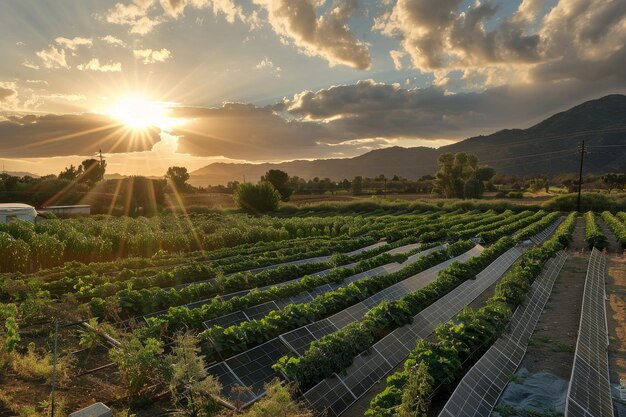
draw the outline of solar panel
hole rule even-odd
[[[545,229],[530,238],[531,241],[536,244],[540,244],[544,242],[548,237],[552,235],[557,228],[564,219],[564,217],[561,217],[558,219]]]
[[[572,372],[566,402],[565,417],[613,417],[613,409],[608,368],[608,334],[606,318],[605,291],[606,257],[594,247],[590,256],[584,290],[580,324]]]
[[[256,400],[257,396],[248,390],[240,390],[235,388],[245,386],[241,380],[239,380],[226,363],[220,362],[208,368],[207,372],[217,378],[222,387],[221,394],[224,398],[229,398],[234,403],[240,403],[247,404]]]
[[[212,327],[217,325],[223,327],[228,327],[234,324],[237,324],[245,321],[249,321],[248,316],[242,311],[238,311],[204,322],[203,326],[208,329]]]
[[[225,361],[232,371],[246,387],[250,387],[255,395],[262,395],[264,384],[272,380],[276,375],[272,367],[280,358],[290,352],[288,348],[277,338],[275,338],[263,344],[230,358]]]
[[[283,343],[289,347],[292,351],[300,356],[303,355],[306,350],[311,343],[317,339],[305,326],[280,335],[279,337]]]
[[[521,362],[525,354],[528,341],[532,334],[551,292],[555,280],[566,258],[565,252],[559,252],[556,257],[547,262],[542,272],[533,283],[525,301],[514,313],[509,324],[510,332],[500,337],[468,372],[458,385],[441,412],[438,417],[478,417],[490,415],[498,399]]]
[[[323,415],[329,417],[337,417],[353,403],[356,401],[356,398],[338,377],[325,379],[304,394],[304,398],[309,404],[312,409],[316,411],[319,415]]]
[[[265,303],[250,307],[245,310],[246,315],[248,316],[250,320],[255,320],[259,319],[263,317],[273,310],[277,310],[278,308],[277,304],[273,300]]]
[[[498,279],[521,254],[517,249],[513,248],[502,255],[487,268],[494,271],[483,274],[479,274],[475,280],[466,281],[419,314],[415,316],[412,323],[394,330],[388,335],[373,345],[371,349],[357,356],[351,365],[340,374],[328,378],[304,394],[317,412],[326,412],[330,415],[337,416],[344,412],[352,403],[341,399],[325,399],[318,396],[329,394],[325,391],[330,381],[340,380],[355,397],[355,401],[368,391],[391,370],[402,363],[419,338],[424,338],[433,332],[436,325],[449,319],[459,312],[480,293]],[[425,276],[432,280],[436,279],[438,268],[432,269],[412,277]],[[482,248],[476,249],[479,253]],[[445,263],[449,265],[452,260]],[[338,386],[337,382],[333,383]]]

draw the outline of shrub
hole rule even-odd
[[[598,226],[596,218],[593,212],[590,211],[585,214],[585,239],[590,249],[594,247],[600,249],[604,248],[608,246],[608,242],[606,237]]]
[[[611,196],[595,193],[581,193],[581,212],[590,211],[600,212],[605,210],[612,211],[626,206],[626,198],[617,196]],[[577,209],[577,194],[574,193],[564,195],[555,197],[543,203],[542,208],[549,211],[572,211]]]
[[[508,198],[512,198],[519,199],[523,198],[523,192],[519,191],[511,191],[513,192],[509,192],[507,195]]]
[[[281,197],[277,190],[268,182],[263,181],[256,184],[247,183],[239,185],[235,191],[234,198],[240,209],[248,213],[257,214],[275,210],[278,208],[279,201]]]

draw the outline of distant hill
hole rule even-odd
[[[33,178],[39,178],[40,176],[29,172],[13,171],[15,172],[9,171],[8,171],[5,173],[11,176],[20,177],[22,177],[29,176]]]
[[[306,179],[317,177],[338,180],[355,176],[398,175],[413,179],[436,172],[436,158],[444,152],[474,152],[482,162],[488,163],[499,172],[518,175],[540,173],[551,176],[566,172],[577,172],[579,164],[577,145],[584,139],[586,146],[593,146],[585,157],[585,173],[601,173],[611,171],[626,172],[626,147],[615,147],[615,145],[626,145],[626,95],[609,95],[602,98],[585,102],[566,111],[557,114],[527,129],[502,130],[487,136],[477,136],[441,148],[415,147],[411,148],[393,147],[372,151],[353,158],[337,159],[321,159],[310,161],[299,160],[281,163],[244,164],[214,163],[192,172],[190,182],[195,185],[225,184],[229,181],[245,179],[256,182],[268,169],[280,169]]]

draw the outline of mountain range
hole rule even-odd
[[[371,177],[383,174],[387,176],[398,175],[412,179],[437,172],[437,156],[446,152],[468,152],[476,154],[481,162],[494,167],[497,172],[520,175],[540,173],[549,176],[578,171],[580,161],[579,146],[582,140],[589,148],[585,158],[585,173],[626,172],[626,96],[614,94],[585,102],[566,111],[554,115],[527,129],[505,129],[489,135],[472,137],[453,144],[438,148],[420,147],[392,147],[374,150],[353,158],[306,160],[301,160],[279,163],[214,163],[192,172],[190,182],[195,185],[224,184],[233,180],[243,180],[256,181],[270,169],[280,169],[292,175],[307,179],[316,177],[337,180],[350,179],[358,175]]]

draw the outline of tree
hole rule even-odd
[[[257,184],[246,183],[238,186],[234,194],[234,198],[239,208],[246,212],[253,214],[259,214],[278,209],[279,200],[281,196],[280,195],[273,185],[266,181],[262,181]]]
[[[354,195],[359,195],[362,193],[363,189],[363,179],[361,176],[357,176],[353,179],[352,184],[352,191]]]
[[[83,168],[82,165],[77,168],[72,165],[70,165],[70,167],[65,168],[60,174],[59,172],[58,179],[61,180],[75,181],[82,173]]]
[[[290,196],[293,191],[288,185],[289,177],[288,173],[281,170],[269,170],[261,179],[261,181],[266,181],[273,185],[280,194],[282,201],[288,201]]]
[[[166,179],[170,181],[173,186],[174,190],[178,192],[183,192],[187,187],[186,183],[189,179],[190,175],[185,167],[180,167],[174,166],[168,168],[166,175]]]
[[[626,174],[610,173],[606,173],[608,174],[602,176],[602,180],[607,188],[609,195],[613,189],[623,190],[626,186]]]
[[[436,174],[436,177],[434,190],[446,198],[480,198],[484,190],[484,181],[488,181],[496,174],[492,167],[485,166],[479,166],[478,158],[474,155],[462,152],[454,154],[450,153],[445,153],[439,156],[437,162],[439,168]]]
[[[531,180],[529,184],[529,188],[531,192],[536,193],[544,189],[547,193],[549,189],[549,184],[547,178],[543,177],[539,177]]]
[[[79,168],[82,172],[79,178],[79,182],[86,183],[89,187],[93,187],[97,183],[103,179],[106,169],[106,162],[103,161],[101,162],[95,159],[88,159],[84,160]]]

